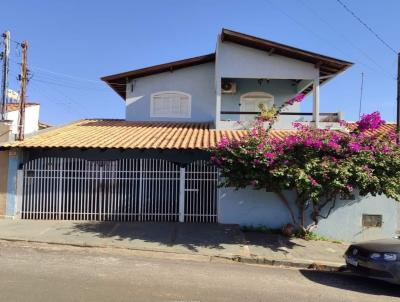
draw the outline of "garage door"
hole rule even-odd
[[[207,161],[198,161],[184,167],[162,159],[123,159],[112,161],[92,161],[76,158],[38,158],[25,164],[23,170],[24,179],[21,218],[26,219],[81,220],[114,221],[176,221],[199,222],[217,222],[217,191],[218,171],[214,166],[210,166]]]

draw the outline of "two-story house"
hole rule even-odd
[[[11,152],[9,163],[9,181],[15,180],[7,199],[6,215],[30,219],[49,219],[202,222],[237,223],[244,225],[264,225],[276,229],[290,220],[287,212],[273,194],[249,189],[235,191],[228,188],[218,188],[218,170],[209,164],[209,148],[215,146],[222,136],[239,138],[246,133],[246,128],[259,113],[259,103],[267,107],[278,106],[299,93],[312,94],[313,112],[302,112],[299,103],[287,107],[280,115],[271,136],[281,137],[293,131],[292,123],[296,121],[312,123],[313,127],[339,127],[340,113],[320,113],[320,87],[351,66],[349,62],[229,30],[223,29],[218,37],[215,52],[206,55],[121,73],[101,78],[126,102],[125,120],[81,120],[6,146]],[[383,227],[371,235],[392,234],[397,227],[397,215],[389,215],[399,207],[390,200],[380,197],[380,208],[374,207],[374,201],[348,203],[347,212],[338,209],[321,227],[321,232],[340,239],[359,238],[362,226],[357,219],[366,211],[370,214],[385,215]],[[350,231],[333,229],[336,224],[350,219],[357,214],[354,224],[348,223]]]

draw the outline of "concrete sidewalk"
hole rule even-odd
[[[307,241],[300,239],[257,233],[242,233],[238,225],[200,224],[163,223],[126,223],[104,222],[41,221],[17,220],[0,220],[0,239],[7,240],[22,241],[94,247],[106,247],[185,254],[190,254],[230,259],[243,262],[302,267],[310,267],[334,269],[344,265],[343,254],[348,245],[318,241]]]

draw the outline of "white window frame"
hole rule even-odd
[[[191,109],[192,97],[190,94],[180,91],[160,91],[158,92],[152,93],[150,99],[150,117],[151,117],[160,118],[158,117],[167,118],[191,118]],[[174,113],[166,114],[158,114],[154,112],[154,96],[158,96],[163,94],[179,94],[188,97],[188,111],[186,115],[172,114]]]

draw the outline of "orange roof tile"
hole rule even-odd
[[[102,119],[98,120],[83,120],[72,123],[65,126],[55,128],[28,138],[21,142],[13,142],[2,147],[34,148],[108,148],[131,149],[197,149],[202,150],[215,146],[221,137],[225,136],[237,139],[245,135],[246,130],[218,130],[210,129],[208,123],[188,123],[166,122],[130,122],[122,120],[111,120]],[[281,131],[274,130],[273,135],[278,137],[294,131],[289,130]]]
[[[61,127],[55,127],[45,132],[39,133],[20,142],[8,143],[2,147],[33,148],[95,148],[106,149],[110,148],[115,149],[182,149],[203,150],[215,146],[222,137],[238,139],[246,134],[247,130],[220,130],[210,129],[209,123],[189,123],[167,122],[131,122],[123,120],[97,119],[77,121]],[[293,133],[297,130],[271,130],[271,137],[282,138]],[[387,124],[380,127],[377,131],[384,134],[395,129],[396,124]]]

